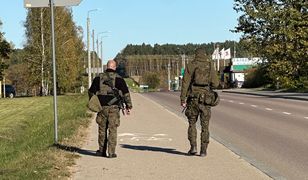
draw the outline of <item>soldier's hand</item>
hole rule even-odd
[[[184,102],[181,102],[181,106],[184,108],[188,105]]]
[[[127,115],[130,115],[130,112],[131,110],[127,108],[125,111],[126,116]]]

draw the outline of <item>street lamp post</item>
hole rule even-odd
[[[93,44],[92,58],[92,66],[93,68],[92,67],[91,71],[93,70],[94,71],[95,65],[96,56],[95,55],[95,31],[93,28],[92,33],[92,44],[93,42],[92,46]],[[93,72],[92,71],[93,74],[93,76],[95,76],[95,72]],[[95,78],[93,77],[92,77],[93,79]],[[91,80],[92,82],[92,79]]]
[[[88,88],[90,88],[92,79],[91,72],[92,74],[91,69],[91,61],[90,46],[90,16],[89,18],[90,12],[93,12],[99,10],[97,9],[91,9],[93,10],[89,10],[87,14],[87,45],[88,61]]]
[[[104,71],[103,58],[103,38],[107,37],[109,36],[102,36],[101,39],[101,44],[100,42],[101,48],[101,69],[103,73]]]
[[[101,72],[104,72],[103,65],[103,54],[102,39],[105,37],[109,37],[107,36],[102,36],[101,38],[100,45],[100,49],[101,53],[100,51],[101,58],[100,56],[101,60]],[[99,36],[100,34],[109,33],[111,32],[109,31],[105,31],[103,32],[99,32],[97,35],[97,53],[99,50],[99,46],[98,48],[99,44],[98,42]]]

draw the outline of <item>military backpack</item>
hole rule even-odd
[[[199,102],[210,106],[215,106],[219,104],[220,100],[218,93],[216,91],[212,90],[211,85],[212,78],[211,75],[211,70],[212,66],[211,62],[197,62],[195,65],[195,67],[193,79],[193,84],[191,85],[195,86],[208,87],[204,89],[203,93],[199,94]]]

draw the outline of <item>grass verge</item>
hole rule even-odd
[[[32,97],[30,98],[0,99],[0,179],[52,179],[69,177],[70,173],[67,167],[73,164],[76,154],[59,149],[53,146],[54,140],[53,97]],[[58,143],[77,147],[80,140],[85,134],[79,132],[84,132],[90,121],[91,114],[88,114],[86,107],[87,97],[79,95],[72,95],[68,96],[58,96]]]

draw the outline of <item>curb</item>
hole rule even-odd
[[[276,98],[291,99],[295,100],[308,101],[308,95],[302,95],[298,94],[297,96],[291,95],[285,95],[277,93],[275,94],[270,94],[254,92],[245,92],[237,91],[223,90],[222,93],[226,93],[241,94],[252,95],[268,97],[272,98]],[[301,97],[302,96],[304,97]]]

